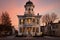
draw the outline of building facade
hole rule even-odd
[[[60,21],[57,23],[51,23],[51,35],[56,36],[60,36]]]
[[[29,35],[30,36],[41,35],[40,26],[40,19],[41,15],[39,15],[39,12],[36,16],[34,13],[34,7],[35,7],[33,3],[29,0],[30,1],[26,2],[26,4],[24,6],[25,10],[24,15],[18,15],[19,23],[18,27],[19,27],[18,31],[18,35],[24,35],[28,36]]]
[[[60,21],[57,23],[52,23],[52,22],[45,26],[41,26],[41,31],[44,35],[51,36],[59,36],[60,38]]]

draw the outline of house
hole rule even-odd
[[[19,20],[18,26],[19,30],[18,28],[18,35],[22,36],[20,35],[27,36],[32,36],[39,35],[37,36],[41,35],[41,32],[40,29],[41,31],[40,26],[40,21],[41,15],[39,15],[39,12],[36,16],[34,13],[34,11],[35,5],[33,4],[34,3],[29,0],[30,1],[26,2],[26,4],[24,6],[25,10],[24,15],[18,15],[18,22]]]
[[[49,24],[45,26],[41,26],[42,33],[45,35],[52,36],[60,36],[60,22],[56,23],[49,23]]]

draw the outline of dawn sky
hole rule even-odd
[[[9,14],[13,24],[17,29],[18,24],[18,20],[17,15],[23,15],[24,13],[24,7],[25,3],[29,0],[0,0],[0,14],[3,12],[1,11],[5,12],[3,11],[7,11]],[[35,6],[34,12],[35,14],[40,13],[40,15],[45,15],[43,14],[55,12],[58,16],[59,18],[60,16],[60,0],[31,0]]]

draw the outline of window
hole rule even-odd
[[[29,7],[29,12],[31,10]]]
[[[53,29],[57,29],[59,27],[55,25],[56,26],[52,26]]]
[[[21,23],[23,23],[23,19],[21,19]]]
[[[28,21],[29,25],[31,22],[31,20],[29,18]]]
[[[23,24],[24,22],[23,18],[22,20],[21,18],[19,21],[20,24]]]
[[[39,28],[36,28],[36,32],[39,32]]]
[[[33,22],[35,22],[35,19],[33,19]]]
[[[35,32],[35,27],[33,27],[33,32]]]
[[[37,20],[37,24],[39,24],[39,20]]]
[[[27,8],[24,9],[27,10]]]
[[[22,26],[22,32],[24,32],[24,28]]]
[[[20,32],[22,32],[22,28],[20,26]]]
[[[21,24],[21,18],[19,21],[19,24]]]

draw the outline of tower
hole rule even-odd
[[[26,3],[24,6],[25,8],[25,14],[32,14],[33,15],[34,14],[34,10],[33,10],[35,6],[34,5],[30,0],[27,2]]]

